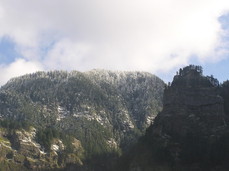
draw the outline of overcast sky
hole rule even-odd
[[[9,78],[41,70],[74,70],[85,71],[97,68],[116,70],[136,70],[145,71],[156,74],[166,81],[171,80],[173,75],[179,68],[191,63],[203,65],[206,74],[214,74],[220,81],[229,79],[229,1],[227,0],[0,0],[0,85],[4,84]]]

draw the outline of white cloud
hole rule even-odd
[[[0,65],[0,72],[3,74],[0,74],[0,85],[2,85],[6,83],[9,79],[10,78],[19,76],[27,73],[34,72],[42,70],[42,66],[38,63],[36,62],[32,62],[26,61],[23,59],[18,59],[12,63],[11,64],[6,66],[4,65]]]
[[[82,43],[78,43],[70,42],[72,41],[65,39],[67,40],[62,40],[58,42],[57,42],[53,48],[49,50],[46,57],[43,62],[46,68],[54,70],[57,69],[64,69],[62,68],[69,70],[81,70],[85,68],[83,65],[86,60],[86,56],[90,48],[89,46]]]
[[[42,64],[45,69],[67,69],[86,70],[94,68],[133,70],[144,70],[152,72],[167,71],[175,67],[182,65],[187,64],[192,56],[197,56],[197,59],[203,62],[220,60],[225,57],[225,53],[227,53],[228,43],[222,40],[222,36],[229,33],[222,29],[218,18],[228,12],[229,8],[229,1],[225,0],[195,0],[189,1],[185,0],[88,0],[84,1],[76,0],[70,0],[66,1],[58,0],[41,0],[37,1],[25,0],[0,0],[0,36],[8,36],[12,38],[17,45],[17,50],[23,55],[26,60],[31,61],[37,60]]]

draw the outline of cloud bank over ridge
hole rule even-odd
[[[13,50],[20,56],[9,56],[9,58],[15,58],[12,63],[0,64],[0,73],[6,73],[0,76],[0,84],[4,83],[11,77],[39,70],[52,70],[56,69],[71,70],[73,69],[83,71],[95,68],[99,68],[119,70],[142,70],[152,72],[167,72],[176,67],[187,64],[193,58],[203,63],[211,61],[216,62],[221,60],[227,56],[228,52],[228,30],[222,27],[220,18],[226,17],[229,10],[229,1],[225,0],[195,0],[191,1],[173,0],[90,0],[83,1],[77,0],[70,0],[66,1],[58,0],[41,0],[37,1],[23,0],[19,1],[15,0],[0,0],[0,38],[9,38],[15,45]]]

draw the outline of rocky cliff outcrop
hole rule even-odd
[[[224,110],[224,98],[220,94],[220,89],[218,81],[212,77],[206,77],[202,75],[202,67],[191,65],[180,70],[174,78],[172,83],[167,86],[164,92],[163,109],[156,117],[153,124],[147,129],[145,136],[141,138],[138,144],[133,149],[131,153],[127,155],[126,160],[131,162],[128,164],[124,164],[123,170],[136,170],[141,171],[149,170],[178,171],[176,170],[185,171],[189,170],[192,171],[208,171],[212,170],[216,171],[227,170],[228,166],[227,162],[229,158],[228,152],[229,132]]]
[[[76,138],[72,142],[72,151],[68,153],[65,152],[65,148],[66,148],[61,139],[55,139],[51,142],[51,146],[50,151],[44,151],[41,146],[36,140],[36,128],[30,128],[30,130],[26,130],[22,129],[18,130],[8,130],[1,127],[0,134],[0,169],[7,171],[14,171],[21,170],[19,171],[34,170],[46,170],[50,169],[64,168],[67,164],[71,164],[82,165],[81,159],[83,155],[83,149],[80,142]]]
[[[163,136],[163,134],[174,137],[183,137],[190,133],[194,132],[196,130],[204,136],[213,136],[220,129],[226,127],[226,124],[224,110],[224,103],[223,99],[219,94],[219,87],[212,84],[210,80],[194,69],[190,69],[190,71],[184,75],[176,75],[173,80],[172,84],[165,89],[163,104],[163,111],[159,114],[155,120],[155,124],[149,129],[152,129],[152,133],[155,137],[155,135]]]

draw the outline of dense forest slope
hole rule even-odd
[[[180,70],[174,78],[172,83],[164,90],[163,109],[156,117],[153,124],[146,130],[146,134],[141,138],[136,146],[120,160],[120,170],[159,171],[224,171],[229,170],[228,160],[229,162],[229,124],[228,120],[229,112],[228,108],[229,100],[229,82],[227,81],[220,86],[218,80],[212,77],[214,76],[208,77],[202,75],[202,67],[190,65]]]
[[[90,168],[95,166],[101,169],[106,169],[106,164],[102,163],[104,159],[108,159],[116,156],[130,147],[151,123],[156,115],[162,108],[162,100],[165,84],[157,77],[148,73],[140,72],[114,72],[103,70],[91,70],[93,71],[83,73],[75,71],[69,73],[64,71],[39,72],[12,79],[0,89],[0,146],[1,150],[0,155],[0,168],[4,170],[42,169],[61,168],[74,164],[78,167],[87,167],[90,171]],[[85,166],[86,162],[90,163],[91,166]]]

